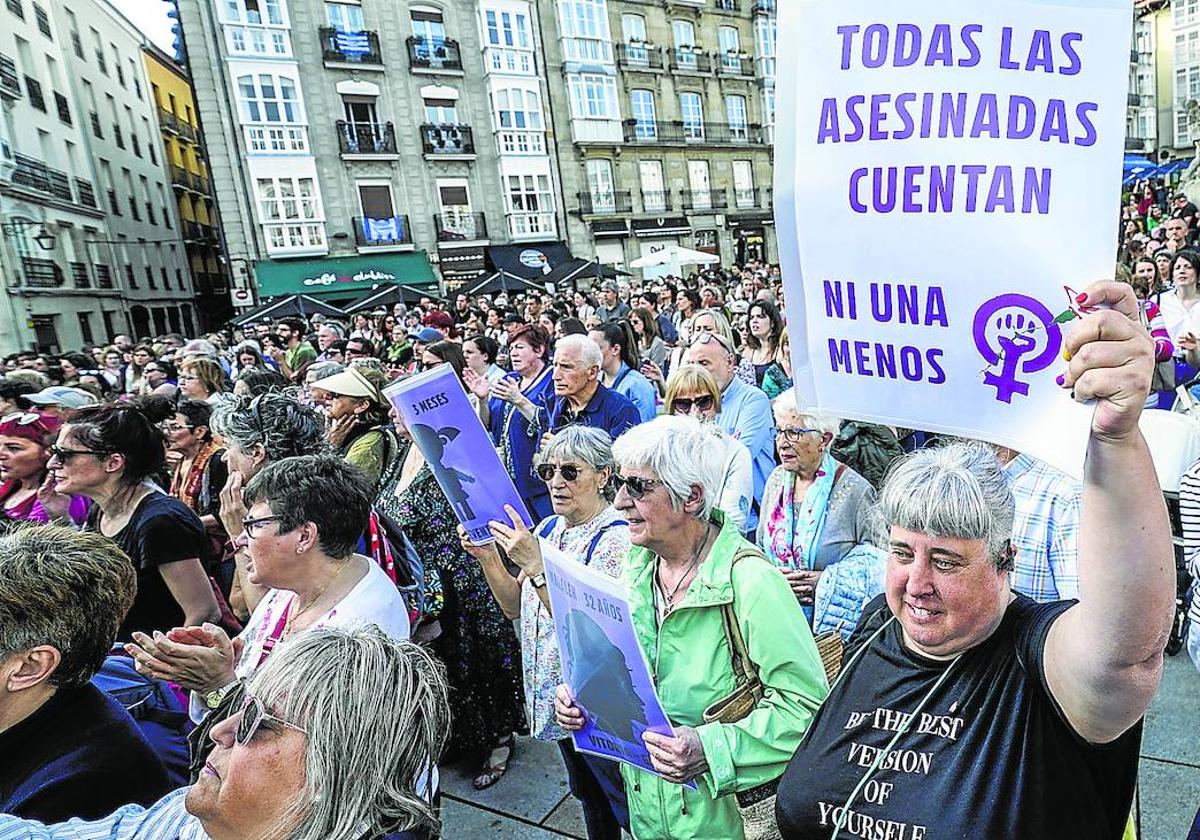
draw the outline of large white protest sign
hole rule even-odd
[[[839,416],[987,439],[1031,454],[1080,476],[1091,412],[1056,385],[1066,329],[1053,320],[1071,306],[1070,291],[1113,276],[1132,20],[1129,0],[976,0],[967,4],[930,0],[882,3],[877,0],[788,0],[779,4],[779,96],[775,195],[797,393],[801,402]]]

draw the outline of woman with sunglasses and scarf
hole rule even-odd
[[[35,410],[10,414],[0,420],[0,500],[3,507],[3,524],[7,526],[20,522],[72,524],[82,524],[87,517],[88,499],[81,495],[70,496],[58,492],[47,468],[51,445],[57,436],[62,422],[54,415]]]
[[[693,417],[663,416],[618,439],[612,448],[617,469],[615,508],[628,521],[631,546],[621,576],[627,586],[630,621],[652,669],[656,690],[676,734],[672,737],[649,732],[641,734],[656,774],[623,764],[621,770],[627,795],[632,835],[638,839],[713,838],[740,840],[744,835],[738,793],[750,795],[746,802],[770,802],[771,786],[783,772],[828,688],[813,637],[785,581],[714,505],[725,458],[702,425]],[[738,695],[741,714],[721,715],[718,702],[733,699],[737,675],[731,652],[737,645],[735,632],[744,640],[750,667],[762,684],[761,698]],[[586,703],[577,704],[570,687],[563,685],[554,694],[557,723],[572,732],[585,725]]]
[[[824,569],[842,560],[859,545],[870,543],[869,514],[877,496],[872,486],[858,472],[834,459],[830,449],[841,423],[812,410],[798,410],[795,393],[788,391],[774,401],[775,434],[780,463],[767,479],[757,534],[758,545],[783,574],[810,621],[819,580]]]
[[[509,521],[489,523],[496,543],[476,547],[459,525],[459,535],[463,549],[480,563],[493,594],[507,618],[519,621],[527,714],[533,738],[557,741],[566,765],[572,793],[581,801],[589,840],[619,840],[622,826],[628,827],[624,793],[615,763],[577,753],[569,735],[554,722],[553,692],[562,681],[560,655],[546,587],[541,545],[543,540],[571,558],[619,579],[623,560],[629,549],[628,524],[610,505],[608,491],[613,471],[611,440],[604,430],[576,425],[563,430],[541,451],[536,472],[549,489],[554,512],[530,532],[514,510]],[[514,576],[503,561],[498,548],[521,570]]]
[[[716,492],[715,506],[722,510],[741,534],[747,532],[747,519],[753,494],[753,465],[749,449],[719,428],[714,422],[721,409],[721,394],[716,381],[708,371],[698,365],[685,365],[673,371],[668,379],[665,409],[665,414],[692,416],[704,423],[714,438],[713,444],[724,448],[724,467],[721,480]]]
[[[151,840],[373,840],[387,836],[408,840],[439,829],[439,817],[431,802],[431,770],[440,756],[448,726],[446,685],[439,665],[418,646],[392,639],[376,627],[348,629],[328,628],[314,630],[287,643],[250,679],[232,715],[210,730],[212,750],[195,785],[171,792],[148,809],[128,804],[102,820],[51,825],[0,815],[0,838],[11,840],[73,840],[82,837]]]

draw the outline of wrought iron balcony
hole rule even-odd
[[[415,71],[429,70],[436,71],[462,71],[463,67],[459,43],[453,39],[429,39],[411,35],[406,41],[411,68]]]
[[[85,262],[71,262],[70,264],[74,288],[79,289],[87,289],[91,287],[91,277],[88,264]]]
[[[759,207],[762,190],[758,188],[748,188],[740,189],[735,187],[733,191],[734,195],[734,209],[754,209]]]
[[[718,75],[729,77],[753,77],[755,73],[755,61],[752,56],[735,53],[719,53],[714,55],[714,59]]]
[[[672,71],[682,72],[708,74],[712,73],[712,61],[709,54],[686,47],[678,47],[670,50],[670,67]]]
[[[15,163],[15,168],[12,175],[12,183],[69,202],[73,200],[70,177],[64,172],[47,166],[41,161],[22,154],[15,154],[13,158]]]
[[[665,68],[662,48],[656,46],[634,43],[616,44],[616,61],[619,67],[628,70],[661,71]]]
[[[413,244],[411,229],[406,215],[397,215],[384,218],[354,217],[355,243],[361,247],[389,247]]]
[[[80,178],[75,178],[75,185],[79,203],[88,207],[97,208],[97,201],[93,185],[90,181]]]
[[[110,267],[106,264],[93,264],[98,288],[103,289],[113,289],[114,285]]]
[[[22,93],[20,80],[14,60],[6,55],[0,53],[0,96],[16,99],[21,97]]]
[[[328,27],[319,28],[324,62],[329,63],[343,63],[367,65],[382,65],[383,61],[377,33],[370,31],[347,32]]]
[[[776,0],[753,0],[752,10],[752,14],[757,15],[772,15],[776,13]]]
[[[54,261],[49,259],[33,258],[26,257],[22,261],[23,272],[26,286],[40,288],[58,288],[64,285],[65,280],[63,272],[59,265]]]
[[[726,191],[722,189],[710,190],[684,190],[683,195],[682,209],[686,211],[698,211],[721,210],[727,209],[728,203]]]
[[[668,212],[672,210],[672,194],[668,191],[642,191],[642,208],[644,213],[651,213]]]
[[[630,119],[623,122],[624,142],[634,144],[668,144],[735,145],[760,144],[766,141],[761,125],[687,121],[655,121]]]
[[[580,211],[582,215],[612,215],[632,213],[632,197],[630,191],[603,191],[601,192],[582,192],[577,194],[580,205]]]
[[[336,122],[340,151],[342,155],[398,155],[393,123],[376,123],[350,122],[340,120]]]
[[[483,214],[466,211],[445,210],[434,215],[435,228],[438,242],[477,241],[488,239],[486,220]]]
[[[475,155],[475,149],[472,128],[467,125],[437,124],[426,124],[421,127],[421,134],[423,153],[428,156],[454,156]]]

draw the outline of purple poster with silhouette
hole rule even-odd
[[[978,0],[970,3],[791,0],[779,4],[778,57],[775,206],[798,401],[836,416],[978,438],[1025,452],[1080,476],[1092,412],[1055,383],[1066,366],[1062,348],[1076,320],[1075,292],[1114,273],[1114,216],[1120,200],[1132,10],[1129,0]]]
[[[585,727],[572,735],[579,751],[616,760],[655,773],[641,734],[647,731],[673,737],[674,732],[657,696],[647,662],[633,628],[626,593],[621,582],[580,563],[543,541],[542,546],[547,584],[561,656],[563,678],[585,715]]]
[[[528,527],[533,525],[530,517],[488,434],[451,366],[444,364],[388,386],[384,392],[401,418],[415,444],[420,450],[455,514],[473,542],[480,545],[494,541],[487,524],[491,521],[512,522],[503,506],[511,505]]]

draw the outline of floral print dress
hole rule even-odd
[[[427,567],[436,571],[442,586],[441,633],[429,646],[445,666],[450,687],[451,727],[449,753],[488,751],[512,732],[525,732],[520,650],[513,623],[503,615],[488,586],[480,565],[462,550],[456,531],[458,522],[427,464],[422,467],[410,485],[396,495],[386,494],[378,500],[383,512],[404,530]]]

